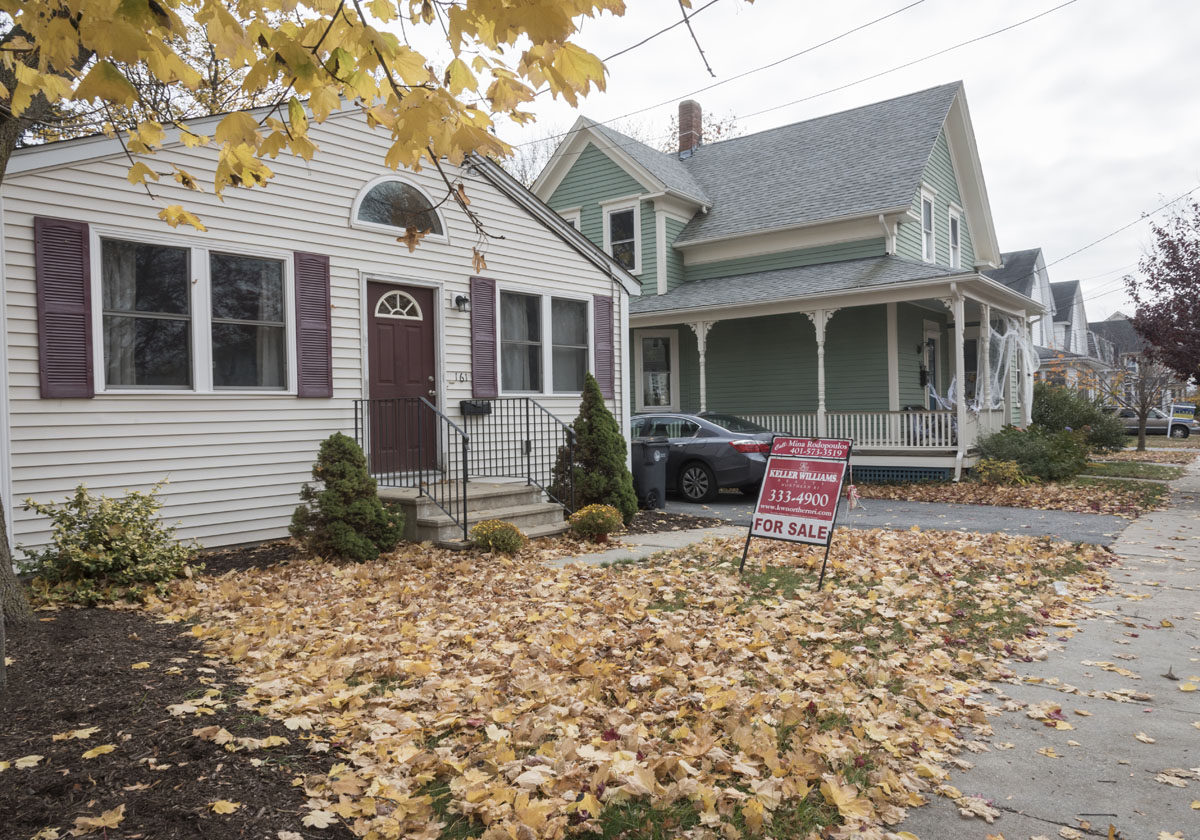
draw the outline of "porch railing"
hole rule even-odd
[[[737,414],[740,418],[764,427],[779,434],[798,437],[816,437],[818,432],[817,417],[815,412],[807,413],[777,413]]]
[[[912,411],[830,411],[826,413],[826,436],[853,439],[858,449],[948,449],[958,446],[956,411],[916,410]],[[818,421],[816,412],[796,413],[744,413],[737,416],[781,434],[805,437],[818,435]],[[1005,413],[1001,410],[968,412],[965,433],[967,446],[974,446],[980,437],[1001,430]]]
[[[569,463],[574,463],[575,447],[575,434],[572,428],[535,400],[526,396],[470,401],[480,409],[486,408],[486,413],[464,414],[463,422],[473,439],[471,474],[475,477],[523,478],[569,511],[574,509],[574,469],[564,470],[561,483],[557,482],[554,471],[560,450],[565,448]]]
[[[389,399],[358,399],[354,401],[355,438],[365,453],[369,470],[379,484],[386,487],[416,488],[421,496],[427,497],[462,530],[464,540],[468,538],[468,482],[470,477],[471,445],[470,434],[423,397]]]

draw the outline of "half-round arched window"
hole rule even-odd
[[[442,220],[429,199],[421,190],[409,183],[395,178],[386,178],[368,185],[360,194],[354,206],[353,222],[361,224],[401,230],[414,229],[419,232],[437,237],[445,236]]]
[[[413,297],[402,291],[391,291],[382,296],[376,305],[375,314],[378,317],[401,319],[421,320],[423,316],[419,305]]]

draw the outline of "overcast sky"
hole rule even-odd
[[[1119,308],[1129,310],[1120,277],[1133,271],[1150,238],[1146,220],[1074,257],[1066,256],[1200,184],[1200,1],[1188,0],[1080,0],[1015,29],[860,84],[854,82],[1054,8],[1064,0],[924,0],[895,16],[776,67],[695,95],[709,117],[737,116],[740,130],[749,133],[855,107],[956,80],[963,80],[1002,251],[1041,247],[1049,264],[1051,281],[1082,280],[1089,320],[1100,320]],[[660,102],[669,102],[630,119],[665,130],[679,100],[700,88],[789,55],[909,5],[914,0],[719,0],[696,16],[692,25],[717,78],[709,77],[685,27],[681,26],[610,62],[607,91],[584,99],[580,112],[605,122]],[[603,58],[679,19],[678,0],[629,0],[626,16],[588,21],[580,42]],[[519,142],[569,127],[578,112],[547,97],[535,107],[540,123],[529,129],[500,128],[508,142]],[[757,116],[741,116],[849,84],[846,88]]]

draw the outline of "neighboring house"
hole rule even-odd
[[[1031,321],[1030,337],[1036,348],[1056,348],[1053,317],[1054,301],[1043,254],[1040,248],[1001,253],[1001,267],[983,271],[985,275],[1026,297],[1031,298],[1043,306],[1045,314]]]
[[[979,324],[1022,335],[1044,306],[982,274],[1002,262],[963,87],[954,83],[843,112],[704,146],[701,107],[691,100],[680,105],[679,153],[661,153],[586,118],[580,118],[532,187],[546,202],[640,278],[643,295],[631,304],[633,401],[636,410],[722,411],[742,415],[782,432],[854,437],[856,467],[879,478],[946,475],[974,462],[978,436],[1007,422],[1028,423],[1028,386],[1032,373],[1014,359],[1003,367],[1017,374],[973,388],[978,371],[990,368],[988,342],[978,342]],[[945,398],[953,382],[967,382],[968,398],[943,411],[925,385]],[[968,410],[977,400],[995,408]]]
[[[1089,323],[1090,331],[1099,339],[1111,347],[1112,359],[1108,376],[1120,377],[1127,372],[1132,375],[1124,377],[1126,381],[1110,384],[1109,391],[1114,386],[1123,389],[1126,405],[1136,404],[1135,384],[1136,374],[1143,361],[1143,355],[1148,344],[1136,331],[1128,317],[1119,311],[1102,321]],[[1171,405],[1177,401],[1185,399],[1189,390],[1186,382],[1171,375],[1162,392],[1159,408],[1169,413]]]
[[[396,172],[383,163],[390,141],[354,110],[309,129],[321,152],[310,162],[284,156],[270,162],[275,176],[266,189],[226,189],[223,199],[185,190],[166,178],[152,186],[157,202],[126,180],[128,162],[117,139],[97,137],[23,149],[12,155],[1,193],[5,376],[0,385],[3,456],[0,479],[14,543],[41,544],[49,523],[21,509],[22,499],[59,500],[80,483],[107,495],[166,479],[164,517],[182,522],[180,534],[216,546],[283,536],[322,439],[336,431],[358,436],[367,445],[370,467],[383,484],[452,488],[440,479],[462,477],[463,430],[470,434],[469,476],[545,477],[566,424],[576,416],[585,372],[595,373],[613,411],[629,429],[627,325],[633,278],[496,165],[480,158],[445,167],[450,180],[463,182],[471,207],[499,237],[485,242],[487,268],[471,269],[477,229],[456,203],[438,201],[447,189],[436,169]],[[147,163],[158,171],[179,163],[203,183],[211,183],[216,153],[171,142]],[[208,231],[168,227],[156,217],[161,205],[178,202],[201,217]],[[412,221],[430,231],[413,252],[398,238]],[[463,416],[459,402],[475,398],[492,414]],[[438,502],[454,516],[458,495]]]

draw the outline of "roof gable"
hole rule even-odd
[[[987,276],[1027,297],[1037,299],[1035,294],[1036,290],[1037,268],[1042,259],[1042,253],[1040,248],[1001,253],[1002,266],[984,271]]]
[[[1053,299],[1056,317],[1054,321],[1059,322],[1073,323],[1075,303],[1081,296],[1081,289],[1078,281],[1064,281],[1050,284],[1050,288]]]

